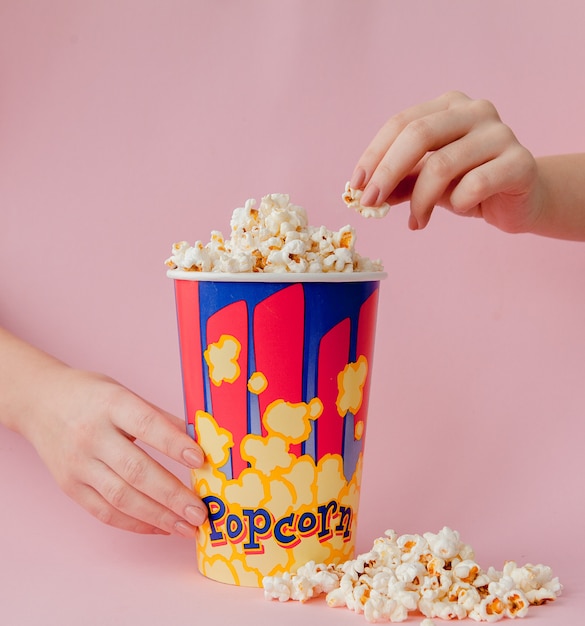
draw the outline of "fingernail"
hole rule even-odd
[[[194,448],[188,448],[183,451],[182,456],[185,461],[190,467],[195,468],[201,467],[204,461],[203,453],[199,450]]]
[[[358,189],[362,186],[365,181],[366,177],[366,173],[364,169],[358,166],[354,172],[350,181],[350,186],[354,189]]]
[[[419,229],[419,224],[417,220],[414,215],[410,214],[408,222],[408,227],[412,230],[414,231]]]
[[[202,524],[205,520],[207,516],[207,512],[203,508],[192,505],[188,505],[185,509],[184,514],[185,518],[192,524],[198,526]]]
[[[373,184],[369,184],[366,188],[361,198],[361,202],[362,206],[368,207],[372,207],[376,206],[380,192],[377,186]]]
[[[179,534],[184,537],[191,538],[195,536],[196,532],[195,528],[183,521],[178,521],[174,524],[174,528],[177,534]]]

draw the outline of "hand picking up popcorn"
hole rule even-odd
[[[433,617],[445,620],[469,618],[479,622],[494,622],[504,618],[525,617],[530,606],[554,600],[561,594],[562,586],[548,566],[528,564],[520,567],[513,561],[506,562],[502,571],[497,571],[492,567],[485,571],[475,562],[473,549],[460,541],[459,533],[445,526],[439,533],[409,534],[399,536],[392,530],[386,531],[385,536],[375,540],[370,551],[339,565],[317,564],[310,562],[299,568],[294,576],[287,573],[280,577],[265,577],[263,581],[265,599],[305,601],[326,593],[326,602],[331,607],[345,607],[357,613],[362,613],[368,622],[400,622],[406,620],[411,612],[418,611],[425,617],[426,626],[431,626]]]
[[[458,91],[451,91],[429,101],[417,103],[391,116],[375,135],[357,162],[350,180],[353,190],[362,192],[356,198],[367,210],[368,216],[381,216],[385,202],[394,206],[408,201],[410,205],[409,227],[413,230],[424,229],[428,224],[435,206],[445,207],[456,215],[478,217],[501,230],[510,233],[530,233],[576,241],[585,241],[585,187],[582,182],[585,169],[585,153],[549,155],[535,158],[529,150],[519,142],[512,129],[503,122],[494,104],[485,99],[473,99]]]

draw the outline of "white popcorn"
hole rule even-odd
[[[458,533],[445,526],[439,533],[412,534],[399,536],[391,529],[382,537],[375,539],[371,550],[338,565],[316,564],[312,561],[299,568],[296,574],[264,578],[263,584],[266,599],[305,601],[323,594],[329,607],[345,607],[354,612],[363,614],[367,622],[400,622],[406,620],[410,613],[418,610],[425,617],[420,626],[436,626],[433,618],[444,620],[469,618],[476,621],[493,622],[506,618],[525,617],[531,605],[553,600],[561,594],[562,586],[549,567],[529,564],[519,568],[513,560],[506,562],[501,572],[491,567],[483,571],[474,559],[472,548],[461,541]]]
[[[514,582],[511,577],[503,575],[499,580],[493,581],[489,583],[488,588],[488,593],[498,597],[502,597],[514,588]]]
[[[384,596],[380,594],[373,593],[365,602],[363,611],[366,621],[373,623],[387,621],[405,621],[407,614],[404,615],[404,611],[400,609],[396,601]]]
[[[506,593],[503,598],[504,603],[506,606],[506,616],[510,618],[521,617],[526,617],[530,603],[527,598],[523,593],[523,592],[517,589],[513,589]]]
[[[423,564],[419,561],[415,562],[410,562],[402,563],[396,567],[395,574],[398,580],[407,583],[421,584],[419,583],[423,578],[426,570]]]
[[[439,533],[435,534],[428,532],[423,535],[427,541],[432,552],[436,555],[444,559],[451,559],[458,554],[463,545],[459,538],[459,533],[445,526]]]
[[[291,599],[303,602],[307,601],[315,595],[315,586],[310,579],[297,573],[294,577],[292,581]]]
[[[480,602],[481,598],[479,591],[474,587],[468,583],[464,582],[454,582],[447,593],[447,597],[450,602],[459,604],[464,608],[467,614]]]
[[[209,249],[204,246],[201,241],[196,241],[194,246],[186,249],[184,253],[184,262],[186,266],[198,268],[201,271],[210,271],[213,264],[212,256],[210,253]]]
[[[266,599],[276,599],[282,602],[287,601],[292,597],[292,588],[291,575],[287,572],[285,572],[282,577],[272,577],[268,576],[263,578],[264,595]]]
[[[413,610],[417,609],[419,596],[417,592],[405,582],[396,580],[396,581],[390,583],[388,587],[388,595],[393,598],[402,606],[408,610]]]
[[[465,559],[456,564],[453,568],[453,574],[457,579],[470,584],[474,583],[480,571],[479,565],[473,559]]]
[[[420,535],[406,534],[397,538],[396,542],[402,552],[401,559],[404,561],[412,560],[419,561],[423,554],[428,552],[429,548],[427,541]]]
[[[263,197],[258,208],[254,199],[247,200],[244,206],[234,209],[230,222],[231,236],[226,240],[220,231],[212,231],[210,241],[204,245],[200,240],[191,246],[185,241],[173,244],[171,256],[165,262],[172,269],[200,272],[227,272],[231,273],[254,272],[278,273],[289,272],[295,273],[348,272],[374,272],[383,270],[380,261],[361,257],[355,249],[355,231],[348,225],[337,231],[330,231],[323,226],[315,227],[308,225],[306,213],[303,208],[292,204],[287,194],[273,194]]]
[[[418,609],[421,614],[428,618],[435,617],[433,608],[435,599],[425,598],[424,597],[419,600],[418,605]]]
[[[308,580],[312,581],[313,589],[315,595],[325,594],[338,587],[340,578],[337,572],[332,568],[326,567],[321,564],[317,564],[313,561],[311,561],[297,569],[297,575],[303,576]]]
[[[238,253],[240,254],[228,255],[222,255],[219,259],[215,266],[219,268],[219,271],[224,272],[236,273],[245,272],[252,272],[257,260],[252,254]]]
[[[184,255],[186,250],[190,247],[188,241],[182,241],[173,244],[172,249],[172,254],[167,263],[177,265],[181,262],[181,260]]]
[[[391,206],[385,202],[378,207],[366,207],[361,204],[362,191],[351,187],[349,182],[347,182],[345,188],[342,198],[349,208],[354,209],[364,217],[369,218],[382,218],[387,214]]]
[[[420,587],[419,591],[421,598],[433,601],[444,597],[448,590],[451,586],[453,581],[449,573],[445,572],[439,576],[433,575],[429,576],[425,576]]]
[[[394,568],[403,561],[402,556],[402,551],[397,542],[398,537],[393,530],[387,530],[384,537],[381,537],[374,540],[373,544],[373,548],[379,555],[378,561],[381,566],[390,568]]]
[[[362,272],[370,272],[381,271],[383,268],[381,262],[378,260],[372,260],[366,257],[363,257],[358,255],[355,260],[355,271]]]
[[[456,603],[452,603],[445,600],[440,600],[433,603],[432,608],[432,613],[429,617],[436,617],[443,620],[462,619],[468,616],[468,613],[463,606]]]
[[[405,621],[408,617],[408,609],[403,605],[397,602],[394,607],[389,607],[386,612],[388,620],[392,622],[400,622]]]
[[[497,581],[502,576],[502,572],[498,571],[494,568],[490,566],[486,572],[481,570],[473,582],[473,585],[478,588],[486,587],[493,581]]]
[[[557,577],[553,577],[551,568],[543,565],[536,565],[528,564],[519,568],[514,561],[508,561],[504,566],[503,571],[503,575],[508,576],[514,581],[515,586],[523,592],[531,604],[541,604],[549,600],[553,600],[556,596],[560,594],[562,587]]]
[[[428,573],[432,576],[439,577],[446,574],[446,561],[440,557],[432,555],[432,553],[430,554],[421,556],[421,560],[426,563],[426,569]]]
[[[389,568],[382,567],[372,578],[371,585],[372,589],[380,593],[388,594],[390,585],[395,578],[392,572]]]
[[[469,613],[468,617],[476,621],[490,622],[495,622],[503,619],[506,615],[506,606],[501,599],[493,595],[489,595],[481,600],[479,604]]]

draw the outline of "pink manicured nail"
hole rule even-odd
[[[350,186],[354,189],[358,189],[362,186],[365,181],[366,177],[366,173],[364,169],[358,166],[354,172],[350,181]]]
[[[409,217],[408,223],[408,227],[412,230],[414,231],[419,229],[419,224],[416,218],[411,214]]]
[[[199,450],[192,448],[188,448],[183,451],[182,456],[186,463],[192,468],[199,468],[203,463],[204,459],[202,454]]]
[[[195,529],[190,526],[186,522],[182,521],[177,521],[174,526],[176,533],[187,538],[191,538],[195,536]]]
[[[185,508],[184,514],[186,519],[193,525],[198,526],[202,524],[205,520],[207,516],[206,511],[199,507],[190,505]]]
[[[368,207],[372,207],[376,206],[379,198],[380,192],[377,186],[373,184],[369,184],[366,188],[361,198],[361,202],[362,206]]]

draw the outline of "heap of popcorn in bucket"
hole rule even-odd
[[[561,594],[562,586],[548,566],[527,564],[522,566],[513,561],[507,561],[500,572],[492,567],[484,569],[476,562],[473,549],[461,541],[458,531],[445,527],[437,533],[399,535],[391,529],[375,540],[369,551],[340,564],[328,564],[311,561],[298,567],[294,573],[265,577],[263,583],[265,598],[271,600],[304,602],[322,596],[329,607],[344,607],[361,614],[370,622],[401,622],[413,615],[422,615],[421,626],[434,626],[434,619],[447,620],[469,618],[478,622],[494,622],[506,618],[525,617],[530,607],[554,600]],[[360,256],[355,249],[355,232],[349,224],[337,231],[310,226],[304,209],[291,203],[287,194],[272,194],[263,197],[259,205],[252,199],[232,213],[230,239],[225,239],[220,231],[213,231],[207,244],[198,241],[191,245],[184,241],[174,244],[167,265],[172,269],[205,272],[382,272],[382,263]],[[387,203],[375,208],[361,206],[361,190],[352,189],[348,183],[342,196],[345,203],[365,217],[383,218],[389,210]]]
[[[291,203],[288,194],[271,194],[262,198],[258,207],[254,199],[248,199],[244,206],[234,210],[231,220],[231,237],[226,239],[220,231],[212,231],[210,241],[205,244],[200,240],[191,245],[186,240],[173,244],[172,255],[166,262],[170,268],[188,271],[241,273],[246,272],[284,272],[305,273],[328,272],[369,272],[382,270],[381,262],[360,256],[355,249],[356,234],[353,228],[348,225],[334,232],[323,226],[317,227],[309,225],[304,208]],[[357,199],[352,199],[352,205],[362,210]],[[371,211],[365,207],[362,211]]]

